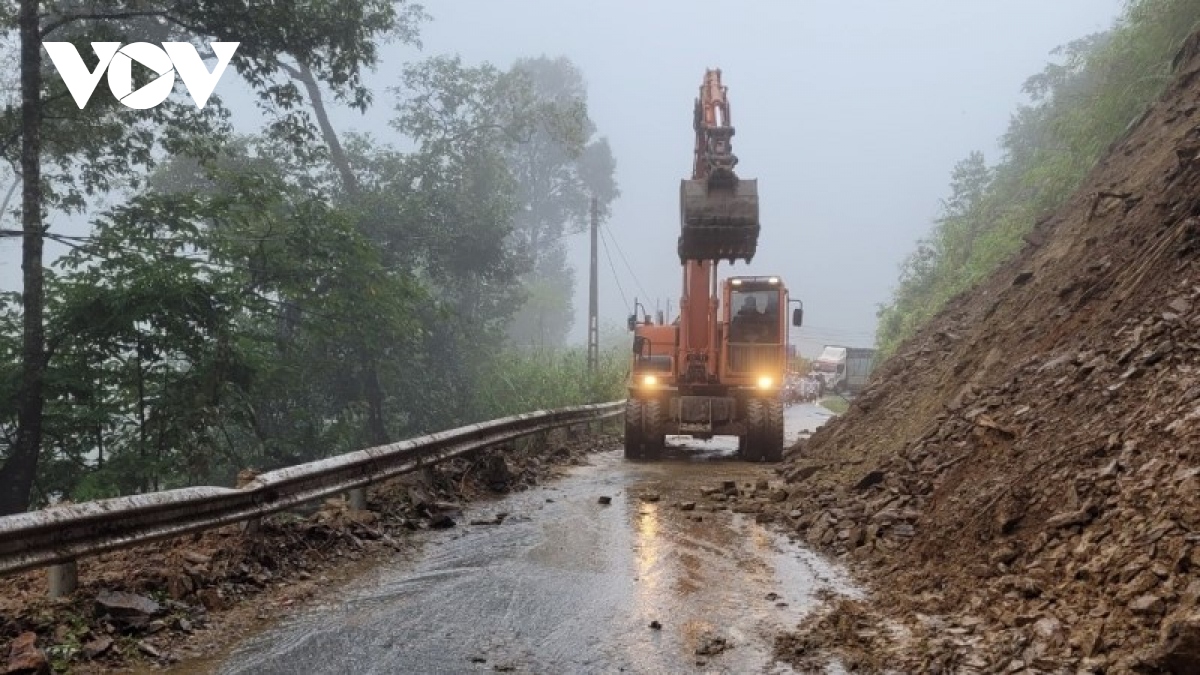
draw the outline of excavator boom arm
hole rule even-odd
[[[697,99],[694,129],[696,134],[695,157],[692,179],[705,180],[712,178],[736,179],[733,170],[737,163],[737,158],[732,152],[731,139],[734,134],[727,95],[727,87],[721,84],[720,70],[708,70],[701,88],[701,96]]]
[[[743,259],[749,262],[755,254],[760,229],[756,180],[740,179],[734,170],[739,161],[732,151],[731,140],[735,130],[731,123],[728,89],[721,83],[721,71],[709,69],[706,73],[695,105],[694,126],[696,137],[692,178],[681,183],[681,232],[678,244],[680,263]]]

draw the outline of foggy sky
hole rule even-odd
[[[639,280],[619,280],[629,304],[634,294],[678,306],[681,273],[675,251],[678,232],[678,181],[690,175],[693,143],[692,108],[705,68],[720,67],[729,92],[739,174],[759,181],[763,233],[754,262],[723,267],[727,273],[780,274],[806,306],[806,325],[795,338],[804,353],[815,354],[825,342],[872,346],[877,305],[888,300],[902,261],[930,226],[948,186],[951,167],[973,150],[984,150],[990,163],[998,158],[997,142],[1022,96],[1020,85],[1049,61],[1054,47],[1109,26],[1120,10],[1122,0],[908,0],[768,2],[654,1],[567,2],[436,0],[425,3],[434,20],[424,31],[425,50],[507,65],[519,56],[569,56],[588,81],[590,114],[612,145],[622,194],[607,225]],[[600,258],[601,322],[619,322],[627,312],[602,248]],[[574,339],[586,339],[586,235],[573,238],[578,279]],[[617,251],[610,251],[618,273],[630,275]]]
[[[615,246],[609,249],[625,298],[617,286],[602,248],[600,256],[601,325],[621,325],[635,294],[649,307],[679,304],[680,268],[675,250],[678,231],[678,181],[690,175],[693,143],[692,108],[705,68],[720,67],[729,92],[739,175],[758,179],[763,229],[755,262],[722,267],[727,274],[780,274],[806,308],[806,326],[792,339],[810,356],[825,343],[872,346],[877,305],[888,300],[901,262],[929,227],[947,190],[951,167],[973,150],[984,150],[990,165],[998,159],[997,140],[1023,96],[1019,87],[1050,60],[1052,48],[1110,26],[1124,0],[806,0],[733,3],[702,0],[553,0],[425,0],[434,20],[422,27],[423,50],[400,45],[384,46],[382,66],[366,80],[378,88],[375,108],[366,115],[343,109],[330,111],[339,131],[368,131],[388,140],[394,100],[384,89],[397,84],[401,64],[438,54],[457,53],[472,65],[485,60],[505,69],[521,56],[569,56],[588,80],[590,115],[613,149],[621,193],[606,227],[633,271],[632,275]],[[587,303],[587,236],[569,237],[577,275],[573,340],[584,341]],[[252,131],[259,118],[251,100],[229,70],[215,90],[232,109],[239,131]],[[8,239],[0,248],[0,286],[20,289],[20,242]],[[79,229],[58,215],[50,220],[56,232]]]

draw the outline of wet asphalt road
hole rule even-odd
[[[703,442],[673,439],[674,449],[660,462],[626,463],[618,449],[592,456],[590,466],[573,468],[565,478],[547,486],[471,507],[460,522],[504,512],[510,515],[499,526],[462,526],[452,531],[421,534],[428,544],[417,560],[377,569],[336,594],[338,603],[313,607],[246,641],[217,666],[219,673],[460,673],[483,672],[552,673],[777,673],[790,671],[770,658],[773,634],[796,624],[813,603],[813,594],[824,587],[846,592],[849,588],[837,570],[747,518],[727,511],[709,512],[697,489],[733,479],[741,483],[776,477],[769,467],[734,461],[732,438]],[[801,431],[815,429],[830,415],[821,407],[799,404],[786,412],[789,442]],[[699,655],[695,652],[715,636],[730,645],[722,654]],[[684,512],[672,505],[681,501],[698,501],[697,511]],[[662,496],[657,503],[640,499],[649,491]],[[612,497],[610,506],[597,503],[602,494]]]

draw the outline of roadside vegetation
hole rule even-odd
[[[818,404],[836,414],[844,414],[849,408],[849,404],[847,400],[841,396],[834,395],[824,397],[819,400]]]
[[[409,2],[310,2],[302,13],[247,17],[240,3],[111,3],[102,14],[75,3],[8,0],[0,5],[12,69],[0,129],[5,157],[30,183],[9,172],[4,214],[19,217],[25,272],[24,291],[0,299],[0,516],[61,498],[76,501],[199,484],[232,485],[241,468],[269,470],[505,414],[617,398],[625,363],[609,354],[599,375],[585,373],[585,354],[564,346],[572,318],[573,274],[565,259],[564,235],[584,229],[594,197],[603,219],[617,194],[613,154],[588,117],[584,76],[567,58],[529,57],[504,68],[444,56],[388,66],[395,77],[387,91],[367,87],[361,79],[387,41],[417,44],[425,12]],[[202,111],[184,97],[145,111],[123,108],[102,85],[84,110],[78,110],[37,43],[20,52],[20,21],[42,39],[137,41],[151,28],[165,40],[209,41],[211,35],[256,35],[241,45],[223,80],[250,86],[269,122],[257,135],[236,135],[230,121],[253,111],[229,108],[214,96]],[[393,132],[375,137],[338,132],[324,107],[332,100],[389,120]],[[66,236],[44,226],[58,213],[92,221],[88,235]],[[42,249],[49,240],[70,251],[51,265]]]
[[[601,351],[598,371],[589,375],[586,365],[586,350],[582,348],[526,351],[512,349],[501,358],[491,362],[473,393],[479,416],[485,420],[542,409],[624,399],[628,366],[627,349]]]
[[[973,287],[1022,247],[1024,235],[1072,195],[1105,152],[1144,112],[1172,79],[1173,61],[1183,41],[1200,25],[1200,4],[1192,0],[1129,0],[1121,17],[1110,30],[1071,42],[1055,52],[1060,59],[1026,81],[1024,90],[1031,102],[1017,111],[1002,139],[1003,157],[990,166],[981,152],[973,152],[952,170],[950,195],[932,229],[902,265],[898,286],[890,302],[880,308],[877,345],[885,358],[956,295]]]

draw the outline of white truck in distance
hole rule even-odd
[[[846,393],[856,394],[865,388],[874,365],[875,350],[868,348],[856,348],[832,345],[826,345],[821,354],[812,364],[812,372],[823,380],[825,391],[841,394]]]

